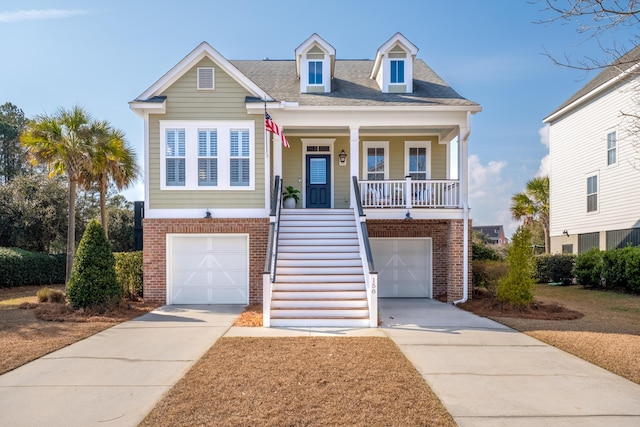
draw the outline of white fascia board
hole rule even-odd
[[[152,102],[136,101],[132,101],[128,103],[131,110],[135,112],[138,116],[144,119],[149,114],[166,114],[166,99],[162,102]]]
[[[637,72],[637,70],[640,66],[640,63],[631,67],[627,70],[623,72],[589,92],[555,113],[543,119],[543,123],[550,123],[562,116],[568,113],[579,105],[584,103],[595,97],[610,87],[618,83],[622,80]]]
[[[242,208],[232,209],[228,208],[224,209],[212,207],[210,208],[186,209],[159,209],[146,207],[145,212],[145,218],[158,219],[191,218],[204,218],[208,209],[213,219],[218,218],[269,218],[270,210],[263,208],[241,209]]]
[[[198,62],[206,57],[210,58],[214,63],[231,76],[241,85],[255,96],[263,99],[272,100],[270,96],[243,74],[207,42],[203,42],[187,55],[170,70],[150,87],[135,99],[138,100],[146,100],[161,93],[165,90],[181,77]]]
[[[293,112],[295,111],[308,113],[311,112],[358,112],[364,113],[371,112],[469,112],[473,114],[483,111],[481,106],[365,106],[361,107],[353,106],[301,106],[297,103],[283,102],[278,104],[272,103],[267,103],[267,108],[281,109],[287,112]],[[264,110],[264,104],[258,103],[246,103],[247,114],[257,114]]]
[[[378,208],[364,208],[363,210],[366,219],[374,219],[379,220],[383,219],[392,220],[400,220],[410,222],[411,220],[406,220],[406,213],[409,211],[411,216],[414,220],[419,219],[448,220],[446,219],[463,219],[463,209],[459,208],[435,209],[421,209],[413,208],[409,210],[407,208],[386,208],[382,209]]]

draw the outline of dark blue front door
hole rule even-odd
[[[306,155],[306,208],[331,208],[331,194],[330,175],[331,177],[330,164],[330,155]]]

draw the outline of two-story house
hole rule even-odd
[[[373,60],[339,60],[334,47],[315,33],[297,47],[291,60],[228,60],[208,44],[203,42],[129,105],[144,121],[145,183],[144,257],[144,298],[168,304],[242,304],[264,302],[264,325],[377,326],[377,297],[441,298],[453,303],[469,297],[471,231],[467,198],[467,164],[470,117],[482,108],[458,94],[417,56],[418,49],[399,32],[379,47]],[[290,185],[299,191],[300,201],[294,209],[282,209],[282,190]],[[280,134],[265,129],[265,112],[288,141],[285,147]]]
[[[614,248],[640,244],[640,198],[636,196],[640,188],[640,171],[638,161],[640,154],[638,91],[640,84],[638,62],[640,58],[640,48],[635,48],[603,70],[543,120],[549,125],[550,190],[550,233],[552,253],[582,253],[594,247],[604,250]]]

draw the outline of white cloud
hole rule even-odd
[[[0,23],[6,23],[33,20],[43,20],[64,18],[76,16],[85,15],[89,13],[88,11],[79,9],[43,9],[39,10],[21,10],[14,12],[0,12]]]
[[[471,155],[468,162],[469,168],[469,194],[470,198],[478,198],[483,197],[493,192],[496,184],[500,184],[501,179],[500,175],[507,163],[503,161],[491,161],[484,167],[480,162],[478,155]]]
[[[536,174],[536,177],[540,177],[549,175],[550,169],[550,162],[549,153],[541,159],[538,171]],[[546,124],[538,130],[541,144],[548,148],[549,148],[549,131],[550,129],[548,124]]]
[[[540,141],[544,146],[549,147],[549,139],[550,129],[549,124],[546,124],[538,130],[540,137]]]
[[[548,153],[546,156],[545,156],[541,159],[539,168],[537,174],[536,172],[536,177],[541,177],[548,176],[550,171],[550,161]]]

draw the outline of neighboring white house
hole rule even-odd
[[[595,247],[605,250],[612,248],[640,244],[640,169],[637,164],[640,157],[640,121],[627,115],[638,114],[638,92],[640,81],[638,61],[640,57],[640,47],[636,47],[604,70],[544,119],[549,126],[550,182],[550,232],[552,253],[571,253],[578,254]]]

